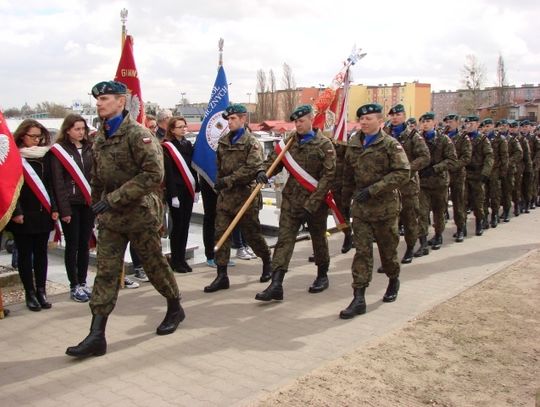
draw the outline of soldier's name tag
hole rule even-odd
[[[150,137],[145,137],[143,138],[142,139],[142,140],[144,144],[148,144],[152,142],[150,141],[152,141]]]

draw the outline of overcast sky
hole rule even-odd
[[[125,7],[129,10],[127,30],[134,38],[135,56],[144,100],[171,107],[180,101],[182,91],[190,102],[207,102],[215,77],[218,57],[217,44],[220,37],[225,39],[224,64],[230,87],[231,100],[247,103],[249,91],[253,103],[256,86],[256,71],[273,69],[280,85],[283,62],[291,66],[298,86],[316,86],[329,83],[355,44],[369,54],[353,70],[354,82],[372,85],[416,80],[432,84],[432,90],[461,88],[461,72],[467,54],[474,54],[486,67],[486,86],[495,85],[498,53],[503,55],[510,84],[540,83],[540,37],[538,33],[540,1],[479,0],[423,1],[419,0],[353,1],[229,0],[225,1],[97,0],[0,0],[0,108],[5,108],[46,101],[52,101],[69,105],[75,100],[88,102],[90,89],[96,82],[114,78],[120,55],[120,10]]]

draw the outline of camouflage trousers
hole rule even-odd
[[[465,227],[466,221],[465,189],[465,176],[457,176],[453,177],[451,174],[450,187],[450,197],[452,202],[453,214],[453,218],[457,228],[461,230]]]
[[[512,194],[514,186],[514,175],[513,171],[509,170],[507,175],[501,181],[501,202],[504,210],[510,210],[512,202]]]
[[[531,203],[532,202],[536,202],[538,196],[539,180],[539,173],[538,169],[533,166],[533,170],[532,177],[530,185],[530,189],[529,194]]]
[[[348,227],[342,230],[344,234],[349,235],[352,233],[351,228],[350,216],[351,212],[351,202],[344,202],[341,197],[342,195],[342,184],[340,183],[333,186],[332,190],[331,190],[338,209],[343,216]]]
[[[420,193],[420,214],[419,221],[420,229],[419,236],[427,236],[429,229],[429,216],[431,210],[433,213],[435,234],[443,234],[445,227],[445,213],[447,208],[448,196],[448,188],[445,186],[440,188],[421,188]]]
[[[512,193],[512,199],[515,203],[519,203],[522,199],[522,190],[523,172],[523,168],[522,166],[517,168],[514,174],[514,185]]]
[[[179,290],[171,269],[163,255],[162,250],[160,232],[153,230],[148,230],[126,233],[121,233],[107,229],[101,228],[98,235],[97,248],[97,274],[95,278],[90,304],[92,315],[109,315],[115,307],[120,286],[120,280],[127,243],[130,242],[140,258],[145,271],[151,283],[160,294],[167,298],[180,298]]]
[[[467,190],[466,194],[468,201],[468,203],[473,211],[476,219],[483,219],[484,215],[485,186],[482,180],[473,179],[467,178]]]
[[[533,181],[533,176],[532,172],[525,172],[523,173],[522,182],[522,200],[528,205],[531,199],[531,185]]]
[[[502,197],[502,185],[498,170],[495,170],[491,173],[489,181],[485,186],[485,190],[484,213],[487,217],[489,207],[492,214],[498,214],[501,203]]]
[[[399,242],[398,221],[398,216],[383,220],[373,221],[353,217],[353,236],[354,246],[356,250],[352,264],[352,277],[353,279],[352,288],[359,288],[368,287],[372,279],[373,261],[373,240],[376,240],[383,270],[389,278],[398,277],[400,273],[400,265],[397,256],[397,247]]]
[[[315,262],[316,265],[325,265],[330,263],[327,237],[326,237],[328,209],[325,204],[321,205],[321,209],[307,218],[306,219],[303,207],[293,207],[285,200],[284,200],[280,216],[278,238],[274,251],[272,259],[272,271],[280,270],[287,271],[292,257],[298,232],[302,224],[306,221],[311,238]]]
[[[401,197],[402,208],[400,214],[399,221],[404,227],[405,232],[404,237],[407,247],[414,247],[417,237],[418,239],[420,206],[419,203],[419,194],[403,194],[402,192]]]
[[[252,249],[255,254],[265,262],[270,261],[271,254],[268,246],[263,236],[259,218],[259,204],[256,199],[245,213],[238,224],[247,243]],[[217,242],[222,236],[231,223],[237,213],[237,208],[220,208],[218,204],[216,215],[215,224],[215,241]],[[230,258],[231,239],[232,233],[215,254],[215,263],[219,266],[226,266]]]

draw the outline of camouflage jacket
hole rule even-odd
[[[429,166],[433,167],[434,174],[430,176],[424,176],[420,172],[420,184],[421,188],[433,189],[435,188],[448,187],[449,183],[449,171],[455,170],[457,163],[457,159],[455,147],[449,137],[437,131],[435,135],[431,140],[428,140],[422,135],[430,152],[430,162]]]
[[[470,163],[472,154],[472,147],[470,139],[467,134],[463,132],[459,132],[458,134],[451,138],[451,140],[454,145],[457,157],[457,161],[455,166],[453,170],[450,170],[450,177],[453,179],[457,177],[466,177],[466,171],[465,167]]]
[[[476,138],[471,138],[472,152],[471,161],[467,166],[467,178],[473,180],[480,180],[484,177],[489,177],[492,170],[494,161],[493,154],[493,150],[487,137],[481,133]]]
[[[218,206],[232,210],[240,208],[250,195],[256,185],[255,179],[257,172],[264,169],[263,166],[264,155],[262,146],[255,136],[247,128],[244,134],[233,144],[231,144],[232,131],[219,139],[216,152],[217,158],[217,179],[222,180],[226,183],[227,187],[218,193]]]
[[[507,138],[508,142],[509,164],[509,173],[514,174],[518,168],[522,170],[523,162],[523,150],[520,143],[516,136],[509,134]]]
[[[528,173],[532,172],[532,162],[530,148],[529,143],[527,139],[524,135],[520,134],[517,137],[517,138],[522,148],[523,152],[523,158],[522,163],[523,161],[523,167],[522,168],[524,173]]]
[[[383,131],[380,131],[377,137],[366,149],[363,145],[364,135],[361,131],[352,136],[349,142],[345,156],[342,198],[344,202],[350,202],[354,194],[365,188],[369,188],[370,198],[365,202],[359,203],[354,199],[352,207],[352,216],[366,220],[383,220],[399,215],[400,208],[399,189],[410,180],[410,164],[404,149],[400,143]]]
[[[151,228],[156,230],[161,227],[163,215],[163,205],[160,197],[161,193],[160,186],[164,176],[163,157],[159,142],[149,131],[138,123],[127,114],[117,131],[111,137],[106,137],[102,125],[96,136],[93,145],[93,164],[91,181],[93,203],[105,198],[109,203],[112,209],[98,216],[99,227],[117,231],[128,232],[143,230]]]
[[[314,213],[321,209],[326,195],[331,188],[335,178],[336,166],[336,155],[332,142],[319,131],[312,140],[303,144],[299,144],[297,132],[293,132],[284,139],[286,145],[292,136],[297,139],[292,144],[288,151],[297,163],[308,173],[318,181],[318,185],[315,191],[309,192],[298,182],[294,176],[290,175],[287,180],[282,193],[283,199],[282,206],[282,210],[303,208],[309,212]],[[268,157],[265,163],[265,167],[269,168],[278,155],[274,150]],[[282,169],[284,165],[280,162],[273,174],[279,173]]]
[[[494,162],[491,175],[493,177],[506,177],[508,170],[509,159],[508,152],[508,142],[504,136],[500,134],[496,134],[490,141],[493,151],[493,160]]]
[[[533,170],[538,170],[540,167],[540,137],[534,133],[532,133],[528,135],[528,138],[529,144],[532,166],[533,166]]]

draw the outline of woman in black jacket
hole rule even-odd
[[[65,241],[65,266],[70,285],[70,298],[77,302],[88,302],[91,292],[86,283],[89,260],[89,241],[92,233],[94,222],[94,216],[90,206],[89,188],[84,195],[84,186],[79,185],[82,176],[89,184],[92,167],[92,157],[91,144],[87,139],[89,128],[84,118],[76,114],[70,114],[65,118],[55,142],[73,161],[66,161],[54,146],[51,152],[52,185],[58,208]],[[71,175],[69,163],[76,165],[80,171],[79,181]]]
[[[50,177],[50,162],[48,154],[50,139],[48,130],[36,120],[27,119],[22,122],[14,133],[14,140],[19,149],[24,165],[26,165],[25,178],[13,215],[6,228],[13,233],[18,253],[18,271],[25,290],[26,306],[33,311],[51,308],[46,296],[46,285],[48,261],[47,252],[50,231],[54,229],[54,223],[59,217],[49,183]],[[26,175],[30,174],[30,183]]]
[[[169,236],[171,251],[171,265],[174,271],[181,273],[192,272],[191,268],[186,262],[185,257],[188,235],[194,200],[192,192],[198,191],[197,173],[191,168],[191,163],[193,152],[193,147],[191,142],[185,138],[187,131],[187,121],[182,117],[172,117],[169,122],[164,142],[170,142],[181,156],[184,160],[194,180],[195,186],[188,186],[177,165],[169,149],[164,146],[164,155],[165,177],[166,197],[172,220],[172,229]]]

